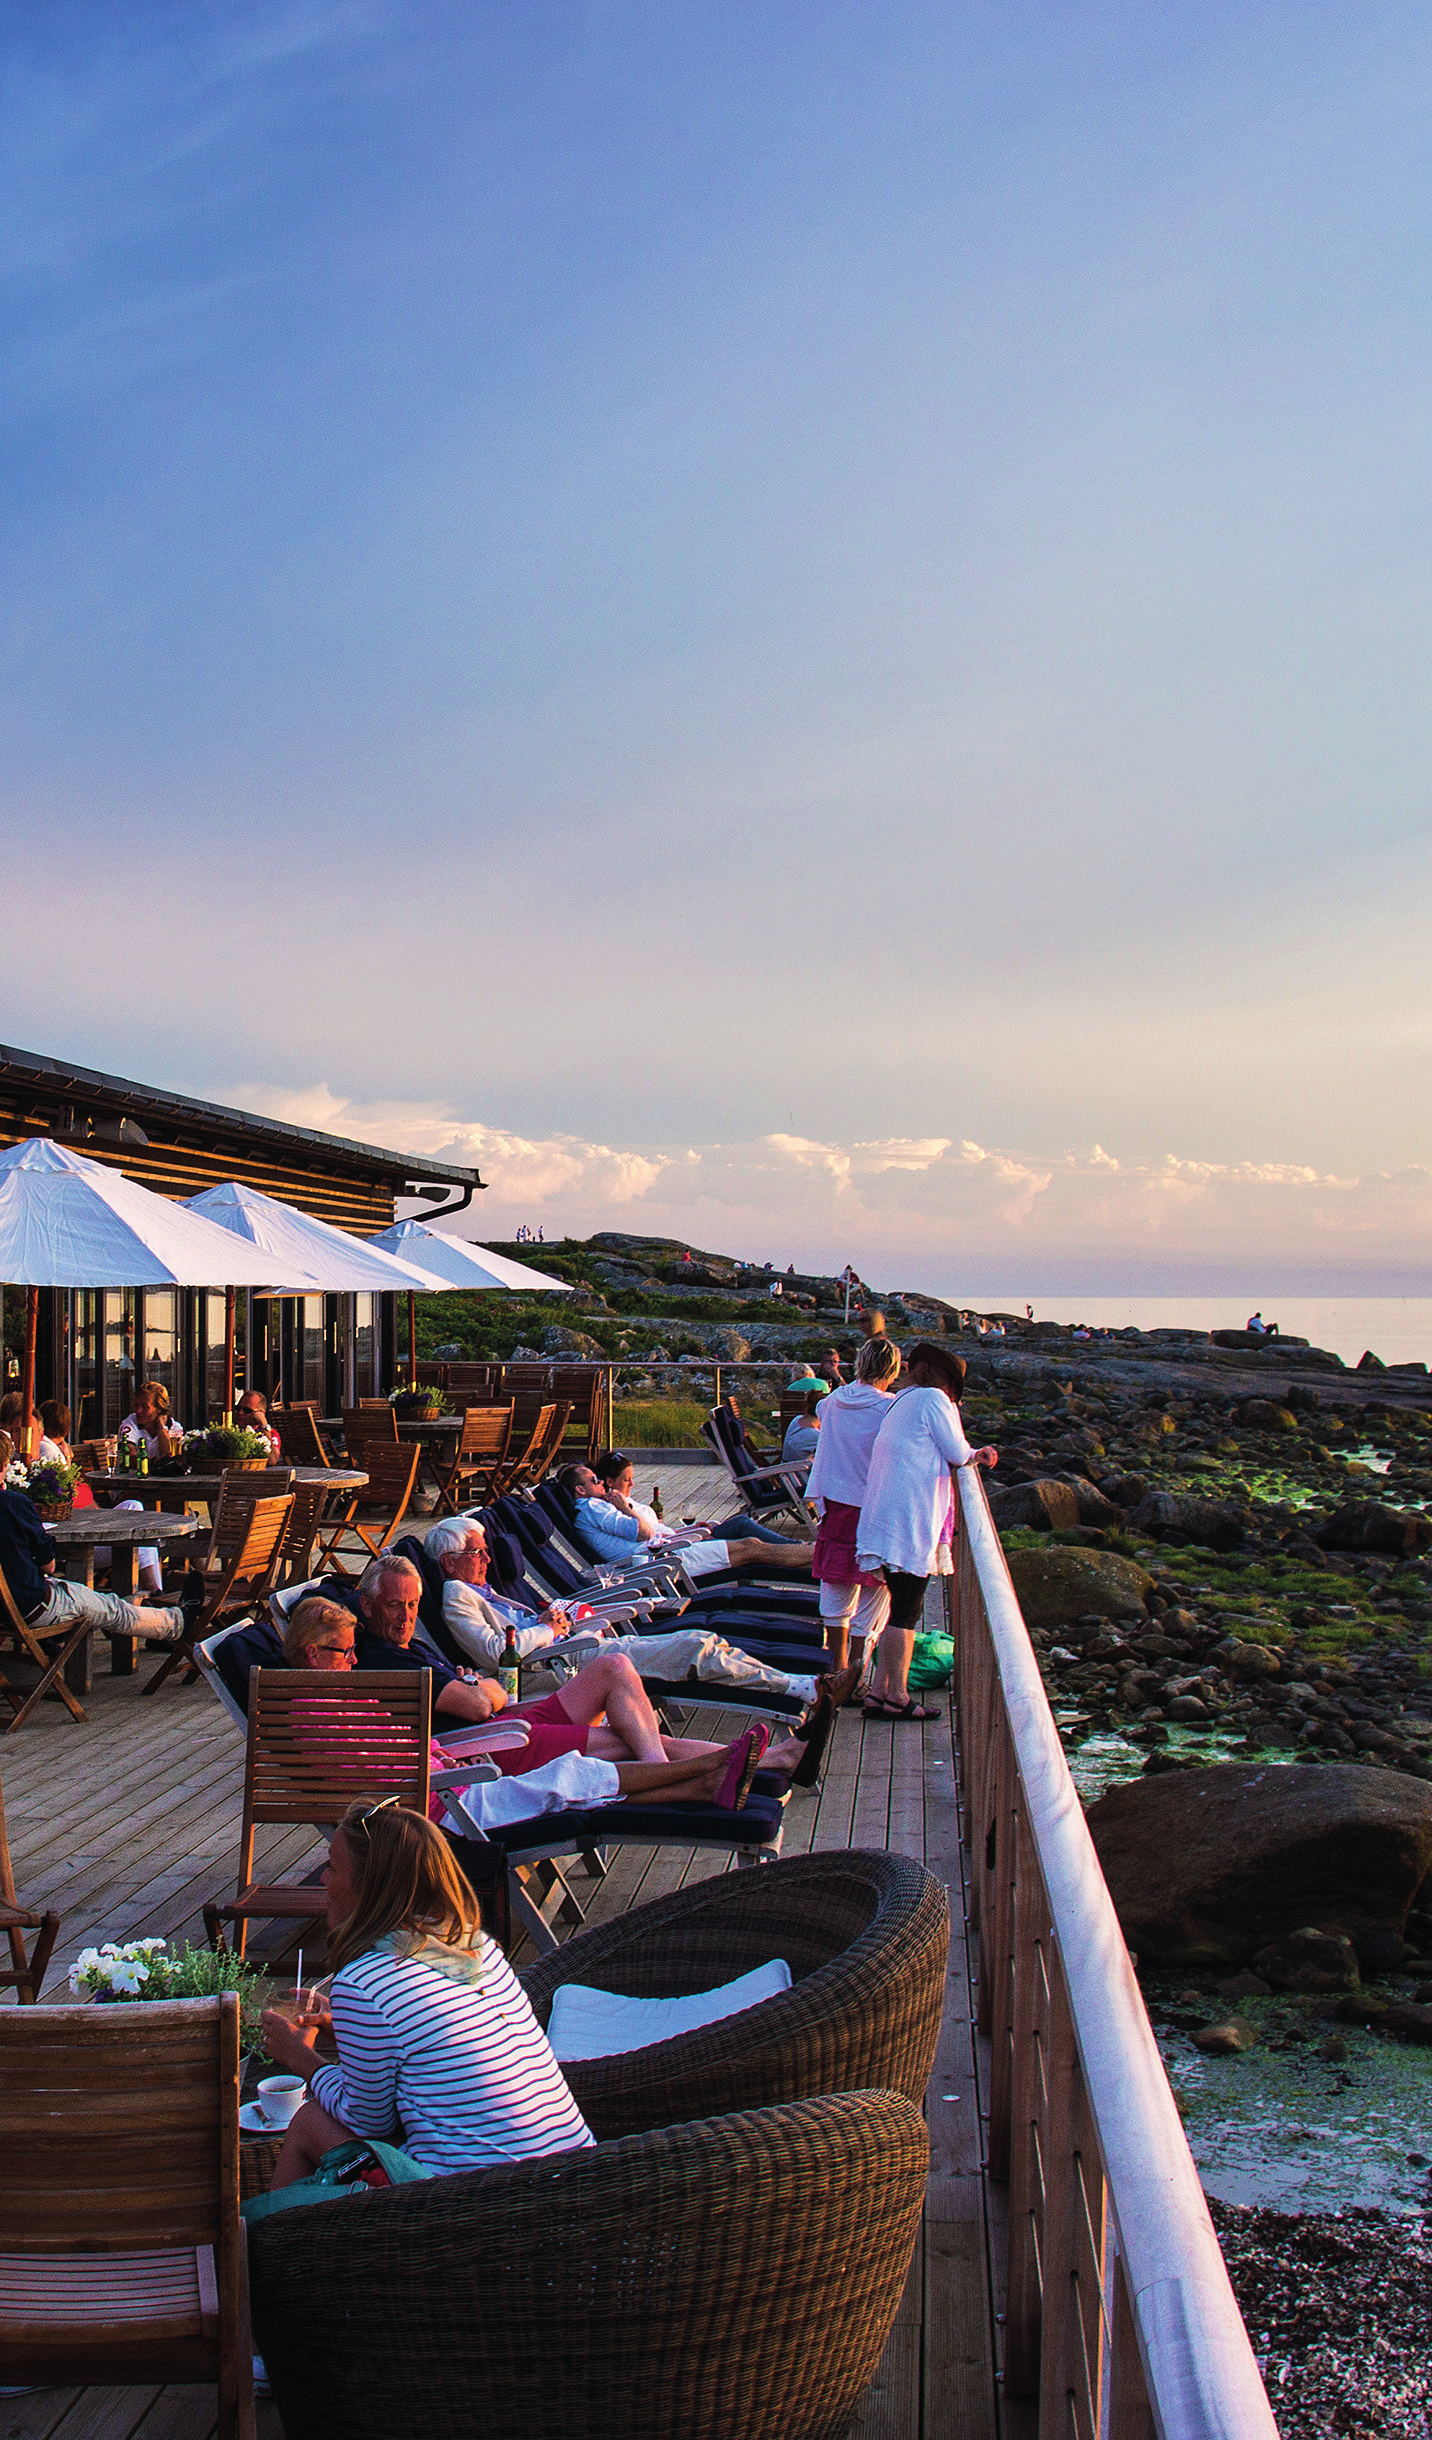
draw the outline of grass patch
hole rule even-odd
[[[613,1410],[613,1428],[618,1446],[689,1448],[704,1447],[699,1430],[710,1408],[696,1401],[673,1400],[617,1400]]]

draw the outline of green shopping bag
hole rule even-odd
[[[942,1688],[951,1683],[954,1661],[954,1645],[952,1636],[943,1632],[928,1632],[915,1635],[907,1682],[912,1693]]]
[[[379,2171],[388,2187],[430,2178],[436,2174],[399,2149],[379,2141],[356,2139],[326,2151],[312,2175],[274,2192],[249,2198],[241,2204],[241,2216],[249,2225],[283,2210],[375,2191],[371,2172]]]

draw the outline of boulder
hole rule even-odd
[[[1278,1654],[1264,1645],[1228,1637],[1214,1647],[1212,1658],[1230,1675],[1243,1682],[1253,1682],[1274,1677],[1280,1674],[1281,1662]]]
[[[1195,2048],[1209,2055],[1235,2055],[1249,2050],[1257,2045],[1258,2033],[1254,2026],[1242,2020],[1234,2020],[1223,2024],[1204,2028],[1194,2033],[1191,2038]]]
[[[711,1354],[733,1363],[744,1363],[751,1359],[751,1342],[734,1327],[714,1326],[703,1334],[707,1348]]]
[[[991,1485],[989,1492],[989,1503],[994,1523],[1001,1528],[1023,1528],[1044,1531],[1074,1528],[1082,1522],[1080,1503],[1075,1489],[1066,1483],[1049,1479],[1034,1479],[1018,1485],[1005,1487]]]
[[[1246,1964],[1269,1944],[1309,1926],[1360,1942],[1369,1932],[1402,1930],[1410,1904],[1432,1865],[1432,1786],[1404,1775],[1359,1764],[1239,1764],[1205,1767],[1132,1781],[1111,1789],[1089,1810],[1088,1823],[1127,1941],[1142,1957],[1192,1964]]]
[[[1245,1401],[1235,1410],[1234,1419],[1236,1425],[1246,1430],[1268,1433],[1287,1433],[1298,1429],[1296,1415],[1287,1407],[1270,1399],[1253,1398]]]
[[[1255,1954],[1252,1971],[1274,1989],[1301,1992],[1353,1991],[1360,1987],[1358,1956],[1347,1937],[1304,1926]]]
[[[595,1337],[563,1325],[551,1325],[542,1332],[542,1353],[549,1356],[566,1355],[588,1360],[605,1360],[606,1350]]]
[[[1383,1361],[1372,1350],[1365,1350],[1358,1362],[1357,1371],[1384,1372],[1387,1368]]]
[[[1140,1565],[1114,1553],[1069,1547],[1014,1551],[1007,1557],[1011,1576],[1027,1624],[1031,1627],[1058,1627],[1095,1614],[1107,1620],[1145,1619],[1145,1598],[1154,1588],[1154,1580]]]
[[[1322,1548],[1401,1555],[1412,1553],[1432,1540],[1432,1521],[1419,1511],[1400,1511],[1374,1499],[1347,1503],[1337,1509],[1315,1535]]]
[[[1103,1496],[1123,1510],[1135,1508],[1146,1494],[1148,1486],[1145,1479],[1135,1474],[1119,1473],[1099,1478],[1097,1486]]]
[[[1123,1529],[1125,1522],[1125,1511],[1091,1482],[1081,1477],[1071,1479],[1070,1484],[1077,1502],[1079,1523],[1086,1526]]]
[[[1234,1548],[1244,1540],[1245,1522],[1242,1512],[1224,1502],[1152,1491],[1142,1499],[1128,1520],[1132,1528],[1169,1541],[1196,1544],[1218,1550]]]

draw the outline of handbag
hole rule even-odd
[[[249,2198],[239,2206],[245,2222],[251,2224],[285,2210],[432,2178],[436,2173],[396,2147],[369,2139],[354,2139],[325,2151],[316,2169],[308,2177],[270,2193]]]

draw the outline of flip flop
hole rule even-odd
[[[758,1728],[747,1732],[733,1747],[729,1762],[712,1800],[721,1809],[737,1811],[743,1807],[749,1794],[759,1761],[769,1740],[768,1733]]]
[[[921,1723],[936,1720],[943,1716],[939,1709],[927,1707],[914,1698],[909,1698],[904,1705],[891,1704],[886,1698],[876,1698],[874,1702],[867,1701],[863,1708],[866,1719],[884,1720],[894,1724],[909,1722]]]

